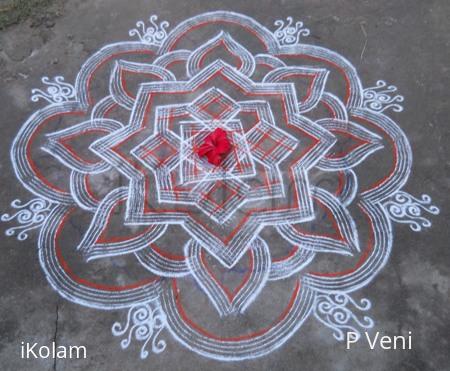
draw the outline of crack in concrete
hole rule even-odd
[[[56,314],[55,325],[55,329],[53,339],[53,341],[55,345],[55,349],[57,349],[57,340],[58,330],[59,312],[59,306],[57,302],[56,307]],[[57,358],[55,355],[53,362],[53,370],[56,371],[56,366]]]
[[[368,36],[364,26],[363,22],[360,22],[360,27],[365,39],[364,42],[364,44],[362,50],[360,54],[360,60],[362,61],[364,54],[365,51],[367,46],[368,40]]]
[[[395,266],[394,273],[396,277],[397,281],[398,284],[403,295],[400,295],[399,298],[403,303],[404,306],[407,307],[407,302],[406,298],[408,294],[408,290],[403,281],[403,279],[400,270],[400,265],[396,259],[393,259],[393,265]],[[397,329],[397,333],[401,335],[404,327],[404,323],[403,318],[401,315],[398,320]]]

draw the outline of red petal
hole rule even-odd
[[[203,144],[198,148],[196,152],[200,157],[207,156],[208,162],[217,166],[221,163],[223,159],[225,154],[230,151],[231,145],[228,139],[226,131],[220,128],[217,128],[205,138]]]
[[[221,128],[216,128],[214,132],[212,133],[214,134],[218,137],[226,138],[227,136],[226,131]]]
[[[214,147],[206,143],[205,143],[199,147],[197,151],[197,152],[200,157],[204,156],[209,152],[214,150]]]
[[[208,162],[216,166],[220,164],[222,160],[222,157],[214,151],[210,151],[207,156],[208,158]]]
[[[216,151],[221,154],[227,153],[231,149],[231,145],[227,138],[222,139],[217,143],[216,147]]]
[[[214,138],[210,135],[206,137],[204,141],[204,144],[213,147],[215,146],[215,142]]]

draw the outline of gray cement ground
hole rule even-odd
[[[39,266],[36,248],[36,235],[21,243],[12,238],[1,237],[0,282],[0,370],[119,370],[145,369],[158,370],[381,370],[450,370],[449,229],[450,155],[450,103],[448,91],[450,84],[450,2],[446,0],[357,0],[252,1],[198,0],[185,2],[178,0],[74,0],[61,2],[48,13],[42,11],[44,21],[25,20],[0,31],[0,128],[0,211],[8,210],[9,202],[16,198],[27,199],[28,195],[18,184],[11,168],[9,154],[11,141],[24,121],[35,109],[29,98],[30,88],[40,86],[40,76],[64,75],[68,81],[72,81],[79,67],[89,55],[104,44],[128,38],[128,30],[148,14],[156,14],[174,24],[190,16],[210,10],[227,9],[247,14],[266,25],[272,25],[274,20],[291,15],[304,21],[312,32],[309,40],[345,55],[357,68],[364,82],[373,82],[380,78],[397,85],[405,98],[404,111],[397,120],[410,139],[414,155],[413,173],[405,189],[414,195],[429,193],[442,213],[433,219],[433,227],[421,233],[413,233],[407,226],[397,225],[393,252],[389,263],[373,283],[359,292],[360,297],[371,298],[373,305],[370,315],[376,320],[376,329],[391,334],[413,332],[413,349],[408,351],[398,350],[370,350],[364,342],[347,351],[341,343],[336,342],[327,328],[311,320],[282,348],[265,357],[252,361],[226,364],[206,359],[188,351],[164,334],[168,344],[165,353],[151,356],[145,362],[139,359],[137,342],[125,351],[120,350],[119,339],[111,336],[111,324],[124,315],[117,312],[101,312],[75,305],[60,298],[49,286]],[[21,341],[49,343],[55,339],[60,344],[86,344],[89,358],[85,360],[20,360],[19,355]],[[2,237],[6,225],[0,225]]]

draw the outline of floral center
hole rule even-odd
[[[229,140],[227,136],[227,132],[220,128],[216,128],[213,132],[206,137],[203,143],[195,152],[201,157],[207,157],[208,162],[216,166],[219,166],[223,160],[230,151],[232,147]]]

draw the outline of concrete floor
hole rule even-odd
[[[28,199],[27,192],[18,185],[9,160],[10,143],[22,124],[35,108],[29,99],[31,88],[40,86],[40,76],[64,75],[71,82],[79,67],[89,55],[105,44],[128,38],[128,31],[136,21],[154,13],[174,24],[199,13],[220,9],[245,13],[268,27],[276,20],[290,15],[305,22],[312,32],[310,42],[335,50],[349,59],[367,84],[383,79],[396,85],[405,97],[404,110],[396,119],[410,140],[414,155],[413,173],[405,189],[413,195],[429,193],[442,213],[432,219],[433,227],[415,234],[406,225],[396,225],[394,248],[389,263],[374,282],[358,292],[358,296],[371,298],[373,306],[369,315],[376,321],[376,329],[384,333],[395,334],[413,331],[413,350],[369,350],[367,344],[362,343],[347,351],[344,344],[335,341],[329,330],[311,319],[280,349],[258,360],[235,363],[222,363],[201,357],[182,347],[167,334],[162,334],[167,343],[167,351],[143,361],[138,358],[139,346],[134,342],[129,349],[121,351],[118,338],[111,336],[111,324],[124,316],[124,312],[102,312],[73,304],[59,297],[48,284],[39,266],[36,248],[36,233],[24,242],[5,237],[1,238],[0,283],[0,370],[120,370],[144,369],[159,370],[344,370],[450,370],[450,320],[449,251],[450,133],[449,127],[450,105],[448,90],[450,83],[450,2],[446,0],[349,0],[259,1],[195,0],[183,2],[176,0],[75,0],[62,2],[60,15],[53,13],[51,22],[34,24],[30,19],[0,31],[0,103],[2,136],[0,150],[0,210],[9,211],[9,203],[15,198]],[[86,344],[89,358],[82,360],[20,360],[20,341],[50,343],[54,338],[61,344]],[[7,226],[1,223],[0,230],[2,236]]]

